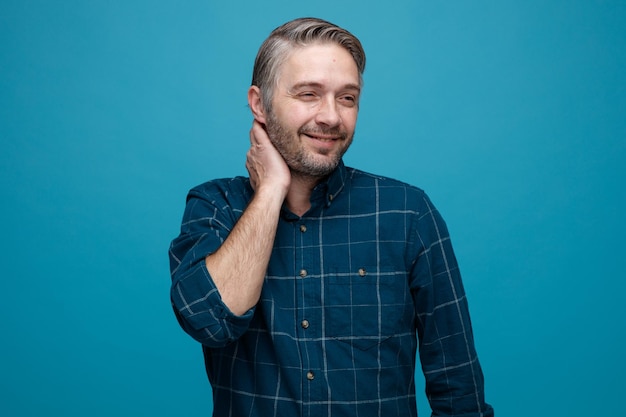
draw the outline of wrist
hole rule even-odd
[[[269,209],[276,207],[280,208],[287,195],[288,187],[282,186],[278,184],[274,183],[266,183],[259,185],[257,189],[255,190],[254,199],[265,206]]]

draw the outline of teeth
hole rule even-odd
[[[330,142],[335,140],[337,138],[331,138],[317,137],[313,135],[308,135],[308,134],[306,135],[313,139],[324,142]]]

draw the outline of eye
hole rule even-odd
[[[309,101],[313,100],[317,97],[315,93],[313,92],[301,92],[303,93],[299,93],[298,96],[301,100],[305,101]]]
[[[345,95],[339,97],[339,101],[344,105],[350,107],[354,107],[357,103],[357,97],[353,95]]]

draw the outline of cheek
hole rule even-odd
[[[298,106],[293,106],[288,112],[284,112],[281,116],[281,119],[286,127],[296,130],[305,125],[309,123],[312,119],[311,112],[301,108]]]
[[[347,130],[351,130],[351,131],[355,129],[358,113],[358,111],[353,109],[348,109],[341,115],[343,125]]]

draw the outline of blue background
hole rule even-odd
[[[346,157],[347,164],[416,184],[428,192],[448,221],[469,296],[477,343],[486,378],[488,399],[499,415],[508,417],[617,415],[623,409],[626,339],[624,296],[626,141],[626,1],[427,1],[368,2],[358,1],[272,2],[56,1],[3,0],[0,6],[0,190],[1,194],[0,415],[10,416],[210,415],[211,402],[199,346],[180,330],[169,307],[167,246],[177,233],[188,188],[211,178],[243,174],[251,118],[245,100],[255,52],[270,30],[289,19],[304,15],[320,16],[348,28],[361,38],[369,58],[356,140]],[[426,401],[420,392],[420,415],[428,415]]]

